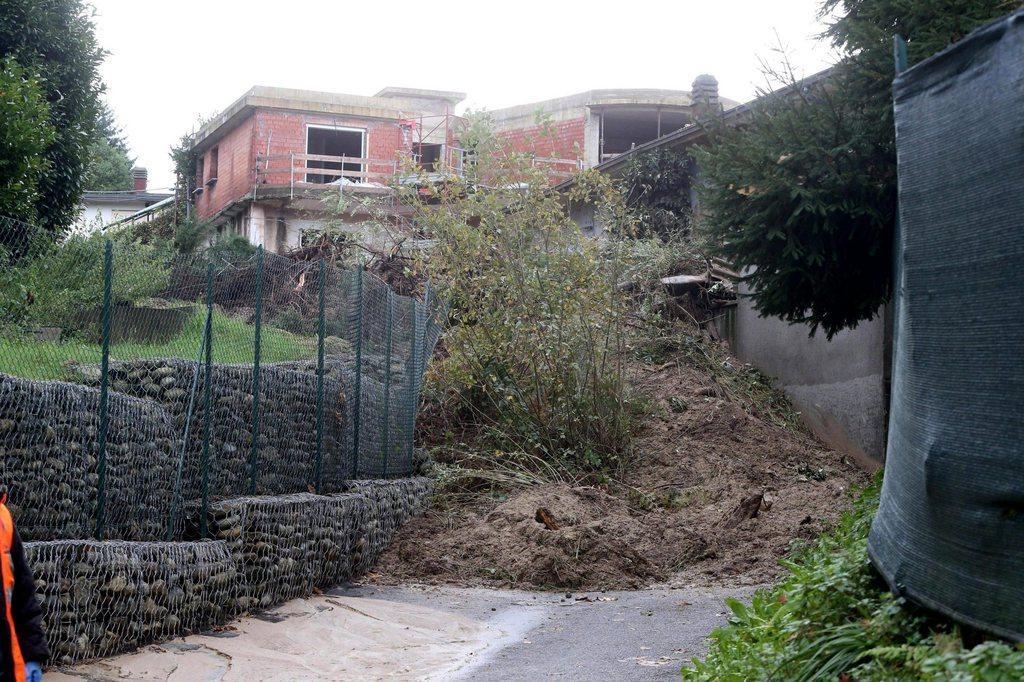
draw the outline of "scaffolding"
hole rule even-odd
[[[416,167],[429,174],[462,176],[466,152],[458,143],[460,133],[465,129],[466,118],[447,111],[437,114],[421,114],[417,117],[402,120],[400,124],[404,132],[404,142],[411,154],[410,160]]]

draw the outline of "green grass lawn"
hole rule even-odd
[[[57,343],[25,339],[0,338],[0,372],[31,379],[71,379],[68,369],[69,363],[88,364],[100,364],[101,345],[73,339]],[[111,346],[111,360],[176,357],[194,359],[199,355],[206,313],[197,307],[195,313],[188,321],[178,335],[164,343],[119,343]],[[213,321],[213,362],[229,364],[244,364],[253,362],[254,326],[215,310]],[[316,351],[316,339],[296,335],[264,324],[262,328],[261,362],[268,363],[314,358]]]

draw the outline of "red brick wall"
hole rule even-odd
[[[338,117],[272,110],[259,110],[256,115],[256,126],[254,134],[254,143],[256,154],[266,154],[269,145],[270,156],[293,153],[302,154],[306,152],[306,131],[308,125],[326,125],[366,130],[366,158],[383,161],[389,161],[397,158],[397,153],[402,147],[403,138],[402,131],[397,122],[392,121],[347,117]],[[287,185],[290,181],[289,173],[285,172],[280,174],[270,174],[267,184]],[[370,172],[391,172],[394,168],[389,164],[371,164]],[[277,165],[282,168],[287,167],[287,161],[277,161]],[[276,162],[271,162],[272,168]]]
[[[310,124],[366,129],[366,158],[383,161],[398,159],[398,152],[404,150],[402,129],[396,121],[377,120],[353,117],[335,117],[308,113],[261,109],[244,120],[219,141],[219,177],[215,187],[206,189],[196,202],[197,213],[202,218],[209,218],[233,202],[252,192],[255,179],[256,156],[268,154],[272,156],[306,152],[306,127]],[[265,176],[267,185],[289,185],[291,177],[287,169],[289,160],[270,160],[270,169],[278,168],[282,171]],[[394,167],[388,163],[369,164],[369,172],[391,173]],[[208,150],[203,161],[209,175],[210,154]]]
[[[202,219],[211,217],[244,194],[252,191],[253,166],[251,142],[252,124],[251,115],[220,139],[215,146],[218,150],[217,183],[211,186],[205,186],[205,182],[211,177],[211,156],[212,148],[204,153],[203,162],[204,175],[202,179],[197,178],[197,186],[203,186],[203,193],[195,197],[196,214]]]
[[[534,126],[498,132],[498,137],[506,141],[513,150],[520,152],[530,152],[539,157],[566,159],[579,159],[583,157],[584,143],[584,127],[585,119],[581,117],[555,122],[547,126]]]

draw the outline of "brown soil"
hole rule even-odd
[[[415,582],[583,589],[635,588],[666,581],[672,584],[754,584],[770,581],[781,572],[778,562],[796,540],[811,540],[835,521],[850,501],[849,487],[866,483],[869,477],[843,456],[826,448],[810,435],[759,415],[749,401],[732,396],[714,379],[680,360],[663,365],[640,367],[639,387],[658,405],[637,441],[638,458],[623,483],[602,488],[539,485],[512,492],[502,501],[487,498],[461,505],[441,505],[403,527],[371,578],[383,583]]]

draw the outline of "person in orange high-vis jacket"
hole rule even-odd
[[[0,620],[0,681],[5,682],[41,682],[42,667],[50,657],[42,626],[42,611],[36,596],[33,574],[26,561],[21,540],[15,528],[12,516],[6,505],[7,495],[0,496],[0,571],[2,575],[2,604],[3,616]]]

